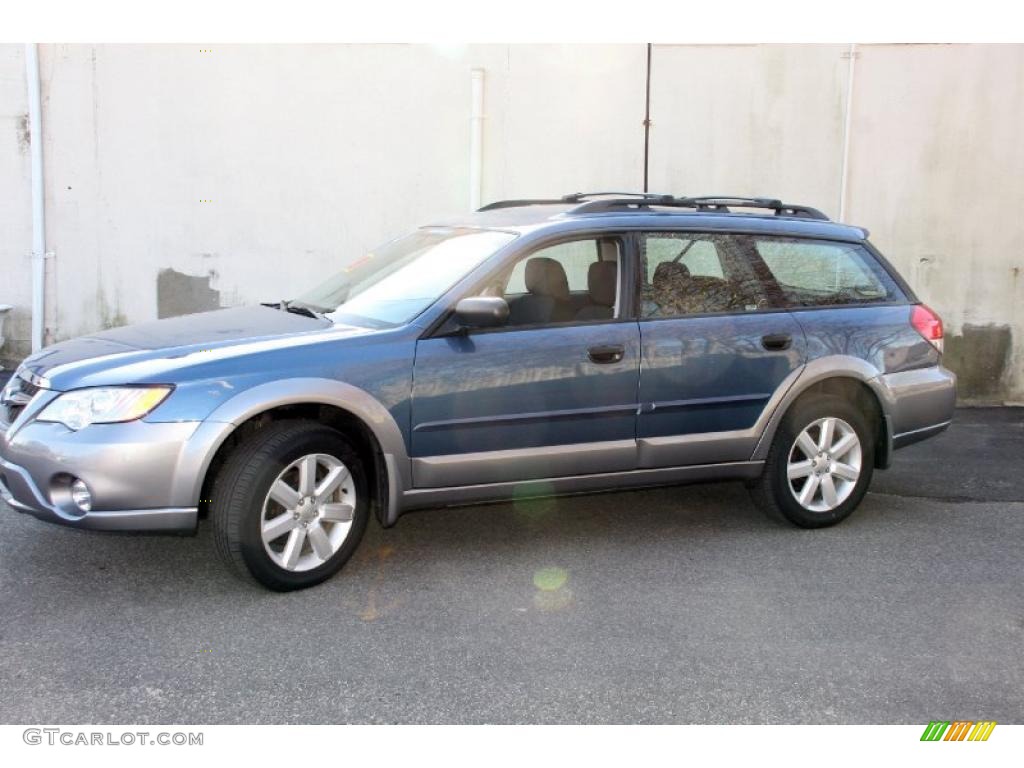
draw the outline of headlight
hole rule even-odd
[[[36,420],[44,422],[60,422],[74,431],[95,423],[111,423],[131,421],[141,418],[153,410],[169,395],[173,388],[169,386],[154,386],[150,387],[100,387],[69,391],[61,395],[44,408]]]

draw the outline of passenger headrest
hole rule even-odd
[[[568,282],[565,270],[559,262],[549,257],[533,257],[527,261],[525,273],[525,284],[527,289],[531,294],[549,297],[560,300],[565,300],[569,298]]]
[[[652,288],[666,287],[667,285],[690,277],[690,273],[687,266],[678,262],[661,262],[656,268],[652,281]]]
[[[590,264],[588,271],[588,289],[591,303],[603,306],[610,307],[615,305],[617,276],[617,263],[613,261],[600,261]]]

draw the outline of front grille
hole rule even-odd
[[[3,390],[2,405],[4,409],[4,420],[8,425],[14,422],[35,395],[39,392],[41,388],[17,375],[15,375]]]

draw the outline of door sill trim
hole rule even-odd
[[[752,479],[760,475],[764,461],[745,461],[712,464],[632,470],[593,474],[543,478],[528,480],[430,488],[416,488],[402,493],[402,512],[425,508],[500,502],[504,501],[601,492],[716,480]]]
[[[587,469],[602,473],[625,470],[635,465],[637,446],[635,438],[619,440],[500,450],[413,458],[411,462],[415,490],[503,483],[566,476],[577,476]]]

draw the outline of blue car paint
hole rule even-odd
[[[797,310],[791,314],[804,330],[807,338],[807,359],[812,360],[830,355],[847,355],[864,360],[881,373],[886,374],[938,365],[940,354],[910,324],[910,303],[902,303],[897,305],[819,308]]]
[[[203,421],[229,400],[254,387],[286,378],[323,377],[344,381],[369,393],[387,408],[408,442],[411,371],[415,343],[420,331],[412,326],[383,330],[339,326],[266,307],[249,307],[208,312],[132,327],[132,336],[127,339],[117,329],[53,346],[51,355],[36,357],[29,369],[38,375],[49,376],[49,384],[57,391],[95,386],[133,384],[174,384],[173,394],[143,420],[150,423]],[[163,346],[170,340],[187,338],[196,327],[208,329],[207,339],[197,343]],[[108,354],[98,357],[92,356],[101,349]],[[143,348],[132,348],[126,344],[147,345]]]
[[[635,437],[640,338],[636,322],[610,322],[442,337],[420,340],[416,354],[411,456],[415,457],[631,439]],[[622,345],[624,357],[617,363],[596,363],[589,359],[588,348],[604,345]]]
[[[643,351],[640,385],[641,411],[638,422],[638,437],[650,437],[745,429],[752,426],[773,394],[790,373],[806,360],[806,346],[803,331],[788,312],[771,312],[746,315],[711,316],[644,320],[640,323]],[[791,336],[790,346],[784,350],[766,350],[761,339],[773,333]]]

